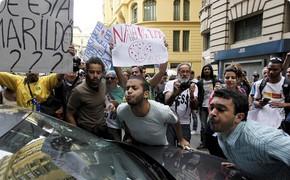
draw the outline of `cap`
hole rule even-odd
[[[116,72],[112,70],[108,70],[110,71],[107,71],[106,76],[111,75],[112,77],[116,77]]]

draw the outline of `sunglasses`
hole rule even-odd
[[[271,59],[270,57],[270,62],[278,62],[283,63],[283,60],[281,58],[277,57],[272,57]]]
[[[106,77],[106,80],[111,80],[109,79],[113,80],[117,78],[116,77]]]

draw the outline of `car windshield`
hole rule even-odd
[[[6,171],[0,171],[0,180],[5,174],[5,177],[15,177],[21,179],[39,179],[53,177],[56,175],[61,179],[94,179],[97,177],[99,179],[154,179],[152,173],[138,160],[134,154],[122,148],[116,143],[109,142],[99,138],[78,128],[72,127],[63,122],[41,114],[33,112],[25,115],[25,120],[21,121],[0,138],[0,154],[2,154],[1,160],[0,169],[4,168]],[[1,121],[1,124],[6,123]]]

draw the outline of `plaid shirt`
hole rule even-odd
[[[280,130],[270,127],[263,126],[253,121],[249,121],[245,122],[240,122],[234,130],[234,131],[227,135],[218,132],[218,141],[220,146],[228,160],[235,164],[238,168],[245,172],[250,177],[254,179],[290,179],[290,138],[287,134]]]

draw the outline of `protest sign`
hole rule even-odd
[[[109,43],[113,42],[112,41],[112,37],[111,30],[106,28],[103,23],[98,22],[93,31],[90,38],[89,38],[86,49],[84,55],[84,59],[85,61],[92,57],[97,57],[101,59],[105,65],[106,67],[106,69],[111,69],[112,65],[112,60]]]
[[[160,64],[167,62],[168,58],[168,54],[167,49],[164,44],[165,37],[164,33],[159,30],[160,29],[149,28],[133,25],[120,24],[112,27],[112,32],[114,47],[112,51],[113,62],[114,66],[126,67],[136,65]]]
[[[0,0],[0,52],[1,56],[0,61],[1,64],[0,71],[27,72],[68,72],[72,71],[72,58],[68,51],[69,44],[72,44],[73,22],[73,0],[13,0],[13,2],[8,0]]]

